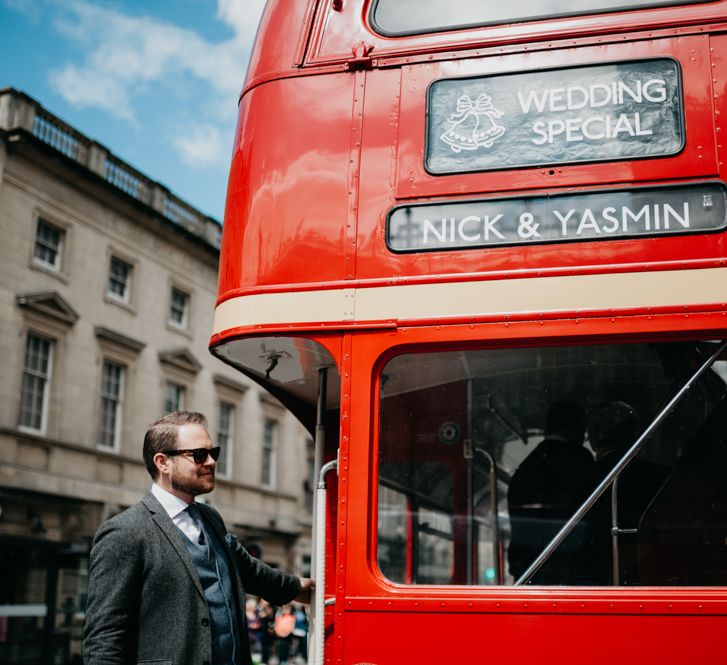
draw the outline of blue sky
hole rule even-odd
[[[56,115],[105,146],[126,161],[207,214],[222,220],[227,176],[239,94],[264,0],[0,0],[0,86],[21,89]]]

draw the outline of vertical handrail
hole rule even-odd
[[[314,475],[312,480],[314,483],[321,469],[325,446],[326,434],[325,414],[326,410],[327,386],[327,379],[328,367],[322,367],[318,369],[318,387],[316,407],[316,419],[314,445]],[[315,561],[316,555],[316,524],[314,520],[312,527],[312,542],[311,561]],[[316,508],[317,492],[314,492],[314,499],[313,514],[316,515]]]
[[[478,446],[475,451],[485,457],[489,464],[490,484],[490,499],[492,519],[492,532],[493,562],[495,566],[497,583],[499,585],[503,584],[502,573],[502,568],[500,558],[500,540],[498,510],[497,473],[497,468],[496,463],[493,457],[488,451]]]
[[[570,533],[631,460],[637,455],[653,431],[665,418],[702,374],[707,371],[727,347],[727,341],[723,341],[716,350],[697,370],[677,393],[672,397],[635,442],[626,452],[581,506],[559,531],[546,547],[514,584],[516,586],[524,584],[538,571],[550,556]]]
[[[313,657],[308,660],[314,665],[324,665],[325,637],[325,571],[326,505],[327,491],[325,481],[325,477],[328,472],[338,467],[338,460],[332,460],[321,467],[316,495],[316,518],[315,522],[316,530],[315,587],[315,597],[313,609],[313,637],[310,648]]]
[[[315,481],[321,471],[323,456],[325,447],[326,433],[325,417],[327,393],[327,367],[319,367],[318,372],[318,386],[316,406],[316,419],[314,445],[314,474],[311,480]],[[312,538],[311,557],[313,574],[317,575],[316,567],[318,548],[318,493],[316,484],[313,499],[313,514],[315,518],[312,525]],[[309,652],[309,662],[314,662],[313,657],[315,646],[315,640],[313,637],[309,642],[308,648]],[[316,617],[316,605],[314,601],[311,611],[311,624],[315,627]],[[325,540],[323,545],[325,553]],[[325,529],[325,518],[323,524]]]
[[[619,539],[618,512],[618,492],[619,476],[614,478],[611,490],[611,528],[612,550],[612,568],[613,586],[619,586],[620,582],[620,558]]]

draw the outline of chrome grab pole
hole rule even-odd
[[[495,566],[497,583],[499,585],[503,584],[502,573],[502,568],[500,558],[500,538],[498,514],[497,466],[495,461],[491,454],[483,448],[476,446],[475,451],[485,457],[489,464],[490,485],[491,489],[490,497],[492,520],[492,533],[493,561]]]
[[[639,452],[650,435],[676,405],[701,375],[707,371],[727,347],[727,340],[719,345],[717,349],[698,369],[684,385],[667,403],[632,446],[627,451],[596,488],[590,496],[560,530],[519,579],[515,581],[514,585],[521,585],[527,582],[539,569],[569,534],[621,472]]]
[[[313,628],[310,649],[312,656],[308,661],[314,665],[324,665],[325,629],[325,605],[330,603],[325,602],[325,572],[326,508],[326,501],[327,493],[325,481],[325,475],[330,471],[338,468],[338,460],[332,460],[321,467],[316,494],[316,514],[315,527],[316,534],[315,583],[315,597],[312,616]]]
[[[619,476],[614,478],[611,490],[611,527],[612,549],[612,568],[613,586],[619,586],[620,582],[620,560],[619,537],[618,514],[618,494]]]
[[[326,413],[327,383],[328,367],[318,367],[318,385],[316,407],[316,423],[315,428],[313,477],[310,482],[315,483],[321,470],[326,438],[326,425],[325,421]],[[317,491],[314,491],[313,502],[313,513],[311,559],[311,570],[315,580],[317,555],[318,530],[317,513]],[[312,663],[315,646],[312,628],[308,648],[308,662]],[[316,608],[315,601],[311,607],[311,628],[316,624]]]

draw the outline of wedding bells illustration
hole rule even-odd
[[[469,95],[463,94],[458,98],[456,112],[449,117],[447,122],[451,123],[451,127],[440,136],[441,140],[448,144],[456,154],[464,150],[471,151],[481,147],[490,148],[496,140],[504,134],[506,130],[503,126],[497,123],[497,119],[502,117],[503,113],[494,107],[489,95],[482,93],[473,101]]]

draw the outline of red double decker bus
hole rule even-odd
[[[630,663],[721,662],[721,630],[727,626],[727,273],[725,262],[727,211],[723,138],[727,101],[727,1],[587,0],[577,3],[408,0],[270,0],[263,16],[241,100],[226,210],[212,352],[277,395],[316,436],[318,467],[328,489],[319,502],[319,601],[325,600],[325,643],[315,662],[358,664],[461,662]]]

